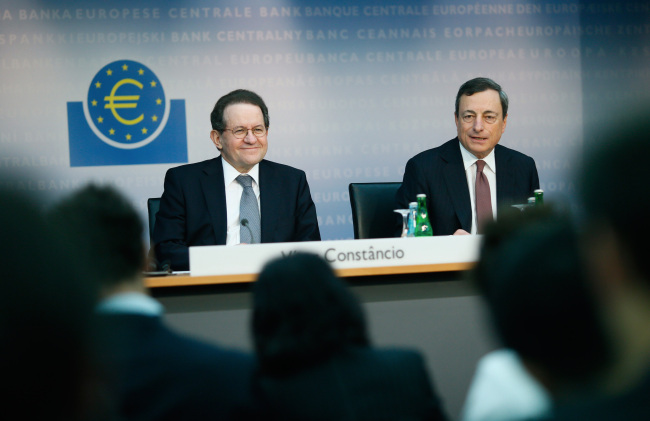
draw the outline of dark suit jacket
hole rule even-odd
[[[176,333],[165,326],[160,317],[130,314],[107,314],[100,317],[103,336],[100,361],[106,366],[111,386],[108,390],[113,392],[118,419],[129,420],[167,420],[171,421],[186,420],[224,420],[247,419],[252,406],[251,381],[255,368],[253,357],[238,351],[222,349]]]
[[[359,421],[366,420],[442,420],[446,418],[431,383],[420,353],[408,350],[360,348],[355,347],[345,351],[325,362],[291,375],[279,377],[260,376],[255,384],[267,419],[282,420],[342,421],[351,420]]]
[[[454,138],[438,147],[421,152],[407,162],[402,185],[396,195],[397,207],[407,209],[409,202],[417,201],[416,195],[422,193],[426,194],[428,212],[434,235],[452,235],[458,228],[470,232],[472,225],[472,211],[469,190],[458,138]],[[528,156],[498,144],[494,149],[496,168],[496,180],[497,208],[509,205],[526,203],[528,197],[533,196],[534,189],[539,189],[539,179],[534,160]]]
[[[188,246],[213,245],[222,245],[226,243],[227,227],[227,213],[222,162],[222,158],[218,157],[210,160],[169,169],[165,177],[164,190],[154,228],[153,239],[157,259],[160,263],[169,261],[173,270],[187,270],[189,266]],[[261,243],[305,241],[319,241],[320,237],[315,206],[312,200],[305,173],[300,170],[270,161],[262,160],[259,165],[259,173],[261,224]]]

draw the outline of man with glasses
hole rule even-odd
[[[320,235],[315,208],[304,172],[295,168],[265,160],[268,144],[269,114],[263,99],[253,92],[240,89],[229,93],[218,100],[210,116],[213,129],[209,135],[221,155],[213,159],[170,169],[167,173],[153,235],[154,249],[160,266],[169,265],[172,270],[189,270],[188,247],[203,245],[234,245],[238,244],[305,241],[320,241]]]
[[[457,137],[437,147],[420,153],[407,162],[402,185],[396,194],[397,208],[408,208],[409,202],[415,202],[417,194],[426,194],[428,213],[434,235],[480,234],[484,223],[496,217],[497,208],[505,205],[525,203],[539,187],[539,178],[534,160],[530,157],[498,144],[506,128],[508,105],[508,97],[499,85],[489,78],[475,78],[464,83],[457,93],[454,116],[457,129]]]

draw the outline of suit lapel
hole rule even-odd
[[[469,195],[469,190],[458,138],[456,138],[447,143],[441,154],[441,157],[444,163],[443,174],[446,185],[453,204],[454,210],[461,224],[462,229],[470,233],[471,227],[471,203]]]
[[[276,220],[283,216],[277,214],[277,210],[282,208],[274,204],[281,195],[282,183],[278,180],[274,180],[275,176],[272,168],[269,167],[267,161],[262,160],[259,165],[259,175],[261,226],[261,243],[273,242],[274,231],[272,227],[277,227]]]
[[[508,163],[509,159],[509,155],[507,154],[507,150],[497,144],[494,151],[495,155],[497,190],[497,209],[505,204],[508,198],[513,197],[514,194],[510,180],[514,179],[513,170]]]
[[[225,244],[227,232],[227,212],[223,171],[221,157],[217,157],[207,163],[203,169],[203,173],[201,179],[201,186],[207,206],[214,232],[217,244]]]

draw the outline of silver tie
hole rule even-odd
[[[245,175],[239,175],[236,179],[239,184],[243,187],[243,191],[240,203],[240,242],[252,244],[261,242],[261,231],[260,216],[257,199],[254,191],[252,187],[252,177]]]

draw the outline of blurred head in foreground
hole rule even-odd
[[[96,290],[78,274],[77,263],[45,222],[35,204],[22,195],[0,189],[0,261],[3,271],[0,298],[0,371],[3,376],[0,394],[6,414],[18,414],[21,419],[78,420],[94,417],[94,394],[97,389],[93,347],[94,315],[93,310],[97,297]]]
[[[68,245],[83,261],[89,277],[98,282],[104,295],[120,290],[126,285],[133,285],[144,291],[142,276],[146,259],[142,238],[144,226],[139,216],[127,199],[112,186],[97,186],[91,184],[79,190],[57,204],[49,214],[50,220],[60,231],[65,232]]]
[[[259,358],[262,371],[272,374],[280,374],[292,372],[322,362],[348,346],[367,346],[369,342],[363,310],[357,299],[342,281],[336,277],[328,263],[316,255],[298,253],[287,257],[271,261],[263,269],[257,281],[254,285],[253,330],[255,348]]]
[[[650,138],[645,123],[648,102],[627,107],[621,118],[612,118],[613,123],[599,131],[597,136],[585,150],[583,163],[578,170],[578,189],[583,208],[583,241],[600,309],[605,317],[607,330],[613,342],[616,361],[609,380],[609,386],[613,389],[624,389],[639,379],[642,375],[650,373],[650,271],[650,262],[647,251],[647,242],[650,235],[650,195],[648,191],[648,169],[644,161],[650,154]]]
[[[480,259],[473,273],[474,278],[485,300],[498,337],[504,345],[516,351],[529,371],[556,397],[589,386],[602,370],[608,358],[608,346],[606,342],[574,228],[568,217],[554,213],[549,206],[531,208],[525,212],[514,210],[500,214],[498,221],[488,226],[482,243]]]

